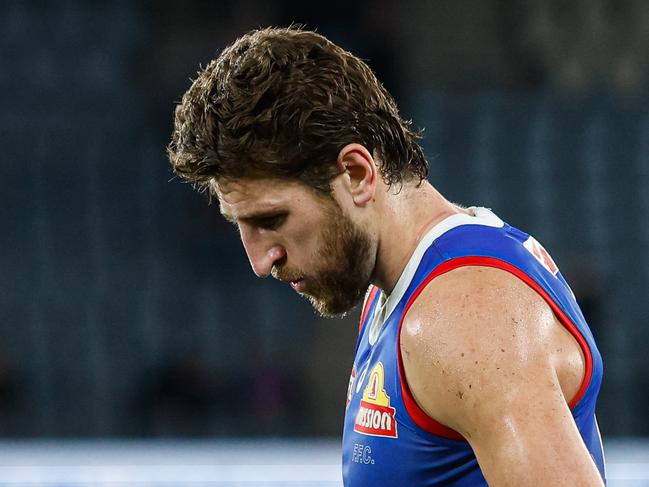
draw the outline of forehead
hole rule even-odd
[[[213,181],[212,187],[219,200],[221,211],[228,218],[235,219],[270,210],[298,206],[316,199],[315,193],[300,182],[267,179],[240,179],[236,180],[229,180]]]

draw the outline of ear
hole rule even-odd
[[[339,153],[337,160],[337,164],[341,173],[346,175],[346,184],[349,191],[355,204],[359,206],[364,206],[374,198],[377,186],[377,169],[375,161],[369,151],[362,144],[352,143],[343,147]]]

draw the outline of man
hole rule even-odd
[[[345,313],[366,296],[348,394],[343,437],[343,471],[346,486],[496,485],[501,486],[603,486],[604,465],[594,409],[602,377],[602,361],[573,295],[551,258],[534,238],[506,224],[486,208],[463,208],[449,202],[426,181],[427,165],[414,133],[400,117],[394,101],[362,61],[315,33],[289,29],[263,29],[241,37],[201,72],[176,109],[175,129],[168,150],[175,173],[218,196],[222,214],[237,226],[254,272],[261,277],[272,275],[309,299],[323,316]]]

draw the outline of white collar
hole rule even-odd
[[[505,223],[489,209],[481,207],[470,207],[466,209],[472,214],[462,213],[454,214],[444,219],[435,225],[422,237],[401,274],[391,294],[387,297],[382,291],[379,297],[380,301],[375,309],[369,335],[369,342],[372,346],[377,340],[383,324],[393,311],[396,306],[401,300],[411,281],[417,269],[424,254],[434,241],[448,231],[462,225],[480,225],[501,228]]]

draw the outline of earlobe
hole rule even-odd
[[[369,151],[362,144],[347,144],[340,152],[337,162],[342,172],[347,174],[349,183],[349,190],[353,200],[357,206],[364,206],[373,199],[376,190],[377,178],[377,170],[375,162]]]

